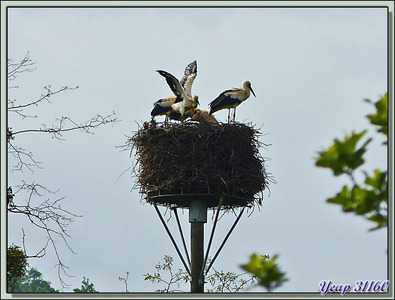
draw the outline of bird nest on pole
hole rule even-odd
[[[189,207],[190,201],[194,198],[203,199],[209,208],[218,207],[220,196],[223,195],[223,201],[221,205],[226,208],[230,208],[253,205],[262,203],[263,192],[268,186],[269,178],[265,170],[264,161],[258,150],[264,144],[258,141],[259,132],[251,126],[239,123],[211,125],[191,121],[182,123],[158,124],[153,121],[147,122],[130,138],[126,144],[129,148],[135,149],[135,162],[134,171],[137,178],[136,185],[147,202],[166,206]]]

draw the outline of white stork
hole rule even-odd
[[[151,116],[153,117],[162,115],[166,115],[165,122],[166,123],[168,119],[174,120],[183,121],[189,117],[191,117],[194,112],[194,108],[187,108],[182,116],[179,111],[174,110],[172,107],[175,102],[178,98],[175,96],[170,96],[159,100],[154,103],[154,107],[151,112]],[[194,96],[194,100],[197,107],[198,101],[198,96]]]
[[[151,112],[151,116],[153,117],[163,115],[167,116],[166,117],[165,122],[167,122],[168,118],[174,119],[172,117],[173,114],[172,107],[171,107],[175,102],[177,98],[176,96],[170,96],[159,100],[154,103],[154,106]]]
[[[254,92],[249,81],[244,81],[241,88],[234,88],[227,90],[223,92],[215,99],[209,104],[210,108],[210,115],[217,111],[223,109],[229,109],[228,114],[228,124],[230,119],[230,109],[234,107],[233,118],[233,122],[235,122],[236,107],[249,98],[251,91],[255,98],[256,97]]]
[[[191,93],[192,85],[197,75],[197,64],[196,60],[191,63],[185,68],[184,75],[180,82],[178,79],[171,74],[165,71],[161,70],[156,71],[165,78],[169,86],[175,95],[175,97],[168,97],[164,99],[158,100],[154,105],[162,105],[162,101],[165,108],[166,106],[166,112],[172,111],[169,114],[175,115],[180,114],[179,120],[183,121],[184,120],[191,115],[192,111],[196,108],[199,103],[198,96],[192,96]],[[151,111],[151,115],[154,113],[155,106],[152,113]],[[170,103],[170,110],[168,107]]]
[[[191,116],[191,119],[197,121],[201,123],[210,124],[218,124],[218,122],[213,115],[209,114],[209,111],[205,110],[202,110],[198,108],[195,108]]]

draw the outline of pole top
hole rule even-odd
[[[192,223],[207,223],[207,203],[201,199],[194,199],[190,202],[189,213],[189,222]]]

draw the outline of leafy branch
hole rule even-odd
[[[388,185],[387,170],[382,171],[377,169],[370,175],[365,171],[361,171],[364,177],[363,183],[358,183],[355,178],[355,173],[358,168],[363,165],[365,161],[363,156],[367,150],[367,146],[373,139],[369,138],[364,141],[362,139],[368,131],[365,130],[359,133],[354,132],[345,136],[342,140],[336,139],[333,144],[323,151],[319,152],[319,156],[316,160],[316,166],[331,169],[335,176],[346,175],[351,179],[352,186],[345,185],[339,193],[326,200],[330,203],[341,205],[344,212],[351,212],[363,216],[370,221],[377,225],[370,230],[378,229],[387,226]],[[376,102],[365,100],[369,103],[373,103],[376,109],[374,113],[366,115],[372,125],[376,126],[377,132],[385,135],[387,139],[388,130],[387,111],[387,94],[385,94]],[[387,140],[383,144],[387,146]],[[361,142],[362,146],[358,146]]]
[[[288,280],[285,276],[285,273],[282,272],[277,265],[276,262],[278,255],[274,255],[271,259],[269,255],[262,255],[254,254],[250,256],[250,260],[247,264],[240,266],[245,270],[253,275],[257,280],[257,284],[265,288],[270,292],[274,289],[280,287],[284,282]]]
[[[156,272],[152,274],[152,275],[148,273],[144,275],[144,280],[147,280],[153,283],[164,283],[166,287],[162,289],[158,289],[154,292],[161,293],[168,293],[180,291],[181,290],[173,290],[171,289],[174,284],[180,289],[180,281],[185,283],[191,280],[191,279],[187,272],[179,268],[175,273],[172,267],[173,263],[173,258],[165,254],[163,263],[159,263],[155,266]],[[164,279],[160,273],[162,271],[167,271],[169,274],[169,279]]]
[[[94,288],[94,284],[93,283],[89,283],[89,278],[87,278],[83,277],[82,284],[81,283],[81,288],[76,288],[72,290],[76,293],[99,293],[99,291],[98,291]]]
[[[148,273],[144,274],[144,280],[159,284],[164,284],[164,288],[155,290],[158,293],[164,293],[185,292],[180,289],[181,283],[185,284],[191,282],[191,278],[187,272],[187,271],[181,269],[173,270],[173,257],[166,255],[163,257],[164,263],[158,263],[155,267],[156,271],[152,274]],[[242,291],[248,286],[252,286],[256,280],[255,276],[249,276],[246,280],[244,277],[247,273],[238,274],[231,272],[218,271],[211,267],[211,271],[206,275],[205,282],[212,286],[206,290],[209,293],[222,293],[229,292],[234,293]],[[164,276],[163,272],[167,272],[167,277]],[[173,288],[177,285],[177,289]],[[211,262],[208,259],[208,264]]]

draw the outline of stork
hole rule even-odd
[[[230,120],[230,109],[234,107],[233,118],[233,122],[235,122],[236,107],[249,98],[251,91],[255,98],[256,97],[251,85],[250,81],[244,81],[241,88],[234,88],[227,90],[223,92],[215,99],[209,103],[210,109],[210,115],[217,111],[223,109],[228,108],[228,124]]]
[[[172,106],[175,102],[177,98],[176,96],[170,96],[159,100],[154,103],[154,106],[151,112],[151,116],[153,117],[157,116],[164,115],[166,116],[165,120],[165,124],[167,122],[168,118],[172,119],[176,119],[178,120],[177,116],[173,114]]]
[[[218,124],[218,122],[213,115],[209,114],[209,111],[205,110],[202,110],[198,108],[195,108],[191,116],[191,119],[197,121],[201,123],[210,124]]]
[[[199,103],[198,96],[192,96],[191,89],[192,89],[192,85],[197,75],[197,64],[196,60],[191,63],[185,68],[184,75],[180,82],[178,79],[171,74],[165,71],[161,70],[156,71],[165,78],[170,88],[173,92],[176,97],[174,102],[171,106],[172,110],[176,112],[181,114],[181,116],[185,118],[188,117],[187,111],[195,109]]]
[[[165,121],[166,124],[168,120],[169,119],[174,120],[183,121],[189,117],[191,117],[194,112],[195,106],[190,107],[186,107],[186,109],[183,114],[183,115],[178,111],[173,109],[172,107],[175,102],[178,98],[175,96],[170,96],[159,100],[154,103],[154,107],[151,112],[151,116],[153,117],[157,116],[164,115],[166,116]],[[198,101],[198,96],[194,96],[193,100],[197,107]],[[183,102],[179,102],[177,103],[181,103]]]
[[[164,71],[160,71],[164,73],[160,74],[165,77],[167,82],[175,95],[160,99],[154,103],[154,107],[151,112],[152,117],[160,115],[165,115],[166,117],[165,122],[167,122],[168,118],[176,120],[183,121],[192,114],[193,108],[185,107],[184,116],[181,115],[180,111],[180,107],[183,101],[183,95],[182,91],[184,91],[188,98],[192,98],[193,103],[191,107],[195,107],[199,104],[198,100],[198,96],[192,97],[191,94],[191,90],[193,82],[197,75],[197,64],[196,60],[186,66],[184,73],[184,75],[178,85],[177,80],[174,76]],[[182,102],[174,107],[177,110],[173,110],[172,105],[179,102]]]

